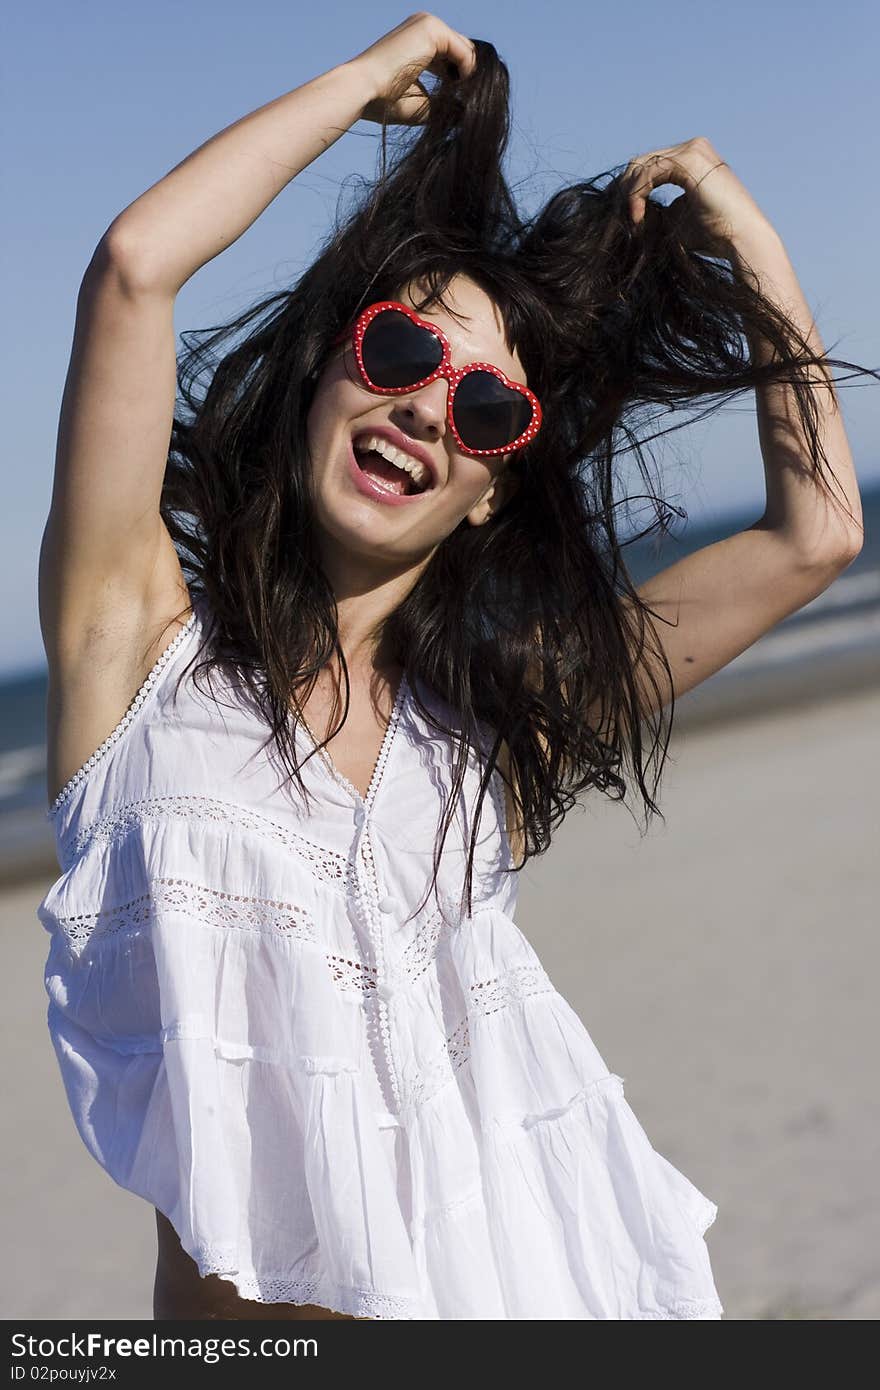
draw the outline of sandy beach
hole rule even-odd
[[[655,1147],[719,1205],[719,1215],[706,1235],[726,1319],[874,1319],[880,1316],[880,1206],[875,1197],[880,1158],[880,1094],[875,1082],[880,935],[877,930],[880,754],[877,687],[872,684],[810,702],[682,728],[674,733],[660,794],[666,825],[655,819],[646,839],[625,807],[595,796],[569,816],[549,853],[523,871],[517,920],[612,1069],[625,1079],[627,1097]],[[2,1303],[5,1318],[150,1318],[155,1249],[153,1209],[112,1183],[87,1154],[73,1126],[45,1025],[46,999],[42,975],[48,940],[34,909],[58,871],[47,867],[0,889],[7,985],[2,1020],[7,1092],[4,1142],[5,1240]]]

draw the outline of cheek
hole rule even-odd
[[[455,454],[451,462],[447,486],[447,490],[457,509],[464,515],[477,502],[492,482],[492,474],[485,464],[478,459],[465,455]]]
[[[337,449],[340,441],[347,435],[354,421],[364,410],[363,396],[349,381],[335,379],[320,379],[306,418],[306,436],[312,456],[320,457],[322,453]]]
[[[326,368],[317,384],[307,419],[307,433],[310,441],[328,440],[335,431],[344,430],[368,405],[370,398],[362,384],[353,382],[346,371],[344,359],[340,357]]]

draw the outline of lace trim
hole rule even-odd
[[[469,1057],[470,1051],[470,1043],[468,1027],[468,1019],[464,1018],[455,1030],[446,1040],[446,1048],[453,1070],[457,1070]]]
[[[193,1255],[201,1277],[214,1274],[233,1283],[240,1297],[262,1303],[285,1302],[323,1306],[338,1312],[375,1319],[414,1320],[423,1316],[419,1301],[369,1290],[355,1289],[329,1284],[324,1275],[295,1280],[280,1274],[259,1275],[238,1273],[236,1255],[230,1246],[198,1241]],[[634,1320],[677,1320],[720,1319],[724,1310],[719,1298],[677,1300],[664,1309],[640,1312]],[[419,1229],[455,1209],[481,1199],[481,1191],[475,1190],[429,1213],[413,1226]]]
[[[720,1317],[723,1312],[723,1306],[718,1299],[710,1299],[687,1301],[680,1301],[671,1305],[669,1309],[643,1313],[639,1314],[637,1320],[660,1319],[707,1319]]]
[[[400,1109],[402,1099],[397,1067],[395,1063],[387,1003],[383,988],[385,973],[385,948],[379,908],[379,889],[369,825],[369,815],[378,793],[403,710],[407,687],[405,671],[401,676],[393,707],[365,798],[327,760],[331,771],[343,784],[347,784],[356,799],[360,832],[352,869],[352,889],[356,910],[365,928],[372,948],[374,973],[370,998],[375,1000],[377,1007],[372,1013],[367,1030],[367,1039],[376,1073],[390,1109],[396,1111]]]
[[[444,917],[442,908],[439,904],[433,910],[427,921],[420,925],[416,936],[411,940],[402,953],[400,960],[401,968],[410,981],[415,981],[431,967],[437,955],[442,938],[452,930]]]
[[[159,657],[134,697],[123,717],[103,742],[72,776],[58,794],[46,813],[46,819],[52,820],[62,805],[110,749],[123,735],[146,700],[163,669],[175,654],[194,626],[199,615],[194,607],[191,615]]]
[[[489,980],[477,982],[471,985],[467,997],[467,1012],[448,1036],[433,1058],[408,1085],[400,1107],[405,1111],[422,1106],[452,1081],[470,1056],[470,1019],[475,1014],[486,1016],[497,1012],[513,1003],[536,995],[556,991],[541,965],[515,967]]]
[[[281,1274],[239,1273],[237,1256],[229,1244],[196,1242],[194,1255],[201,1277],[213,1274],[233,1283],[240,1297],[262,1303],[288,1302],[298,1304],[313,1304],[347,1314],[375,1319],[413,1320],[421,1316],[418,1300],[330,1284],[325,1275],[315,1275],[307,1278],[293,1279]]]
[[[321,1281],[291,1281],[278,1277],[235,1276],[225,1276],[232,1279],[241,1297],[264,1303],[289,1302],[300,1304],[313,1304],[350,1315],[377,1320],[415,1320],[421,1317],[416,1301],[373,1292],[344,1289],[337,1286],[328,1287]]]
[[[371,965],[334,954],[328,954],[327,958],[334,981],[341,990],[365,994],[375,992],[377,985],[376,969]]]
[[[460,1069],[470,1058],[470,1042],[468,1020],[465,1016],[447,1038],[431,1062],[427,1064],[407,1089],[404,1108],[409,1111],[419,1108],[441,1091],[453,1080]]]
[[[555,990],[541,964],[518,965],[491,978],[473,982],[466,991],[464,1012],[421,1072],[404,1084],[393,1065],[393,1041],[389,1016],[389,999],[421,978],[434,962],[446,924],[439,906],[391,970],[385,972],[381,930],[371,937],[378,944],[378,965],[353,954],[321,949],[316,923],[308,911],[291,902],[232,894],[189,879],[158,877],[148,892],[94,912],[53,918],[72,956],[81,957],[87,946],[147,930],[161,910],[180,912],[207,927],[256,932],[300,942],[319,950],[338,990],[359,995],[366,1006],[364,1028],[380,1081],[391,1095],[385,1097],[393,1114],[425,1103],[447,1084],[470,1058],[470,1018],[495,1014],[512,1003]]]
[[[378,1045],[384,1067],[377,1067],[381,1083],[385,1085],[385,1075],[391,1091],[390,1109],[397,1110],[401,1107],[402,1096],[394,1056],[388,1012],[388,1001],[380,991],[380,983],[385,977],[385,954],[382,930],[376,923],[379,898],[377,876],[367,821],[363,825],[358,854],[365,864],[360,874],[355,870],[355,901],[372,943],[377,977],[374,996],[377,1006],[375,1021],[377,1033],[369,1035],[370,1046]],[[362,873],[367,880],[365,886],[362,882]]]
[[[473,983],[468,991],[466,1012],[430,1061],[407,1089],[404,1108],[409,1109],[423,1105],[451,1082],[470,1056],[470,1019],[475,1014],[486,1016],[497,1012],[513,1003],[536,995],[556,991],[541,965],[515,967],[492,979]]]
[[[307,910],[291,902],[234,894],[185,878],[156,877],[150,891],[95,912],[53,917],[75,955],[80,953],[87,943],[125,934],[136,934],[154,921],[158,910],[178,911],[210,926],[275,934],[319,945],[315,921]],[[509,1003],[554,988],[542,966],[519,966],[494,978],[471,984],[469,991],[469,1011],[485,1014],[495,1012]],[[424,929],[405,949],[396,975],[408,986],[421,978],[433,963],[445,925],[437,908]],[[375,996],[380,974],[375,964],[330,951],[324,953],[335,982],[341,990]]]
[[[112,844],[139,825],[160,819],[201,820],[219,824],[228,824],[258,834],[296,853],[317,879],[344,893],[348,874],[348,860],[337,852],[314,844],[296,832],[245,807],[200,795],[168,795],[131,802],[94,821],[75,836],[65,854],[65,863],[68,868],[91,843]]]
[[[195,1250],[191,1255],[196,1261],[199,1266],[200,1273],[212,1273],[221,1274],[234,1272],[237,1267],[237,1259],[234,1245],[226,1243],[199,1241],[195,1245]]]
[[[539,964],[514,967],[495,978],[473,983],[470,987],[468,997],[470,1010],[485,1016],[505,1008],[510,1004],[541,993],[555,992],[555,988],[543,967]]]
[[[417,1300],[366,1290],[355,1289],[329,1284],[324,1275],[295,1280],[279,1274],[259,1275],[238,1273],[236,1255],[230,1246],[198,1241],[194,1255],[201,1278],[213,1273],[233,1283],[240,1297],[262,1303],[287,1302],[298,1304],[315,1304],[338,1312],[375,1319],[415,1320],[423,1316]],[[634,1320],[678,1320],[719,1319],[723,1313],[723,1305],[717,1297],[692,1300],[676,1300],[668,1308],[638,1313]],[[456,1208],[481,1199],[481,1191],[475,1190],[427,1215],[413,1227],[419,1229]]]
[[[159,909],[175,910],[214,926],[281,934],[288,938],[316,942],[316,932],[313,920],[306,910],[289,903],[226,893],[186,879],[157,878],[152,890],[126,902],[92,913],[55,918],[73,953],[79,955],[88,943],[123,934],[134,934],[153,921]]]
[[[233,1283],[240,1297],[262,1303],[279,1303],[312,1304],[345,1314],[379,1320],[416,1320],[420,1315],[414,1301],[368,1291],[348,1290],[333,1285],[329,1290],[322,1279],[290,1280],[280,1276],[257,1276],[227,1273],[220,1276]],[[209,1266],[200,1267],[199,1271],[202,1276],[215,1272]]]
[[[381,781],[397,727],[401,717],[407,694],[407,680],[405,670],[401,675],[395,697],[365,798],[354,785],[336,766],[326,748],[319,745],[304,717],[300,721],[308,740],[332,778],[347,791],[357,805],[367,807],[372,804]]]

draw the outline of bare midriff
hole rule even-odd
[[[215,1274],[200,1277],[196,1262],[184,1251],[173,1224],[156,1208],[158,1253],[154,1292],[154,1320],[192,1320],[215,1319],[266,1320],[311,1320],[326,1319],[371,1320],[331,1310],[315,1304],[266,1303],[245,1299],[239,1296],[233,1283]]]

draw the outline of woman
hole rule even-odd
[[[500,168],[508,134],[508,74],[495,49],[419,12],[362,53],[224,130],[153,186],[109,227],[83,280],[40,575],[41,618],[49,663],[49,793],[62,873],[38,909],[52,939],[46,973],[50,1029],[80,1135],[114,1180],[154,1204],[159,1232],[155,1317],[720,1318],[704,1235],[717,1207],[650,1146],[613,1073],[513,922],[518,868],[549,845],[552,829],[588,787],[622,798],[634,780],[649,813],[658,810],[646,780],[645,733],[668,706],[829,585],[860,549],[860,499],[830,376],[826,357],[779,238],[728,165],[704,138],[635,158],[618,176],[561,189],[532,220],[520,218]],[[650,408],[757,390],[768,505],[758,523],[633,588],[618,537],[618,452],[632,449],[648,486]],[[178,370],[185,410],[174,414],[173,302],[181,285],[247,228],[286,184],[359,117],[383,125],[382,173],[299,281],[189,350]],[[415,127],[388,168],[386,126]],[[665,181],[685,189],[669,208],[648,196]]]

